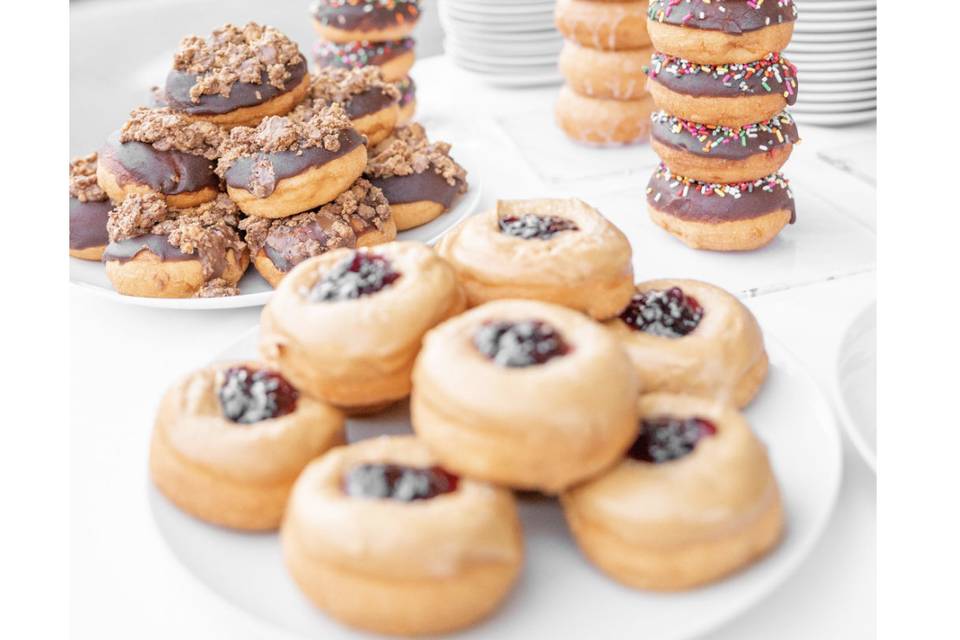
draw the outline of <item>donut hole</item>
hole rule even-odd
[[[479,352],[499,366],[517,368],[543,364],[555,358],[564,356],[572,349],[557,330],[546,322],[534,320],[522,321],[489,321],[481,325],[474,334],[473,343]]]
[[[221,409],[224,417],[233,422],[243,424],[252,424],[286,415],[296,410],[299,393],[282,375],[273,371],[252,368],[247,366],[235,366],[224,371],[218,393]]]
[[[499,218],[498,223],[500,232],[507,235],[524,239],[534,239],[547,240],[564,231],[578,231],[579,227],[569,219],[551,215],[542,216],[530,213],[519,215],[512,215]]]
[[[341,260],[310,289],[307,297],[309,302],[331,302],[355,299],[379,292],[396,281],[401,277],[401,273],[395,270],[390,260],[384,256],[367,252],[354,251]]]
[[[438,466],[422,468],[386,463],[365,463],[352,468],[342,478],[342,489],[345,494],[352,497],[395,500],[405,502],[430,499],[456,490],[459,483],[459,477]]]
[[[715,435],[718,429],[711,421],[698,417],[679,418],[671,416],[661,416],[642,420],[640,434],[628,452],[628,457],[641,462],[659,464],[679,459],[693,452],[700,440]]]
[[[665,290],[651,290],[635,293],[625,310],[619,316],[630,329],[661,337],[676,338],[688,335],[696,329],[703,317],[703,308],[695,298],[686,294],[678,286]]]

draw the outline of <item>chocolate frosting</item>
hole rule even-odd
[[[647,190],[647,202],[658,210],[682,219],[699,222],[716,223],[754,218],[779,210],[791,211],[791,225],[796,221],[795,204],[787,181],[778,173],[753,182],[734,185],[711,184],[673,175],[662,163],[651,178]]]
[[[106,225],[112,206],[110,200],[81,202],[78,198],[70,197],[70,218],[69,241],[70,249],[78,250],[108,245],[109,241]]]
[[[203,94],[196,103],[191,100],[190,91],[196,82],[196,75],[174,69],[169,72],[166,82],[164,95],[167,105],[177,111],[193,115],[212,115],[228,113],[241,108],[259,105],[281,94],[291,90],[299,84],[307,73],[307,62],[301,55],[301,61],[287,69],[291,75],[285,82],[282,90],[270,83],[265,69],[261,74],[261,81],[257,84],[238,82],[232,85],[229,97],[218,94]]]
[[[416,85],[414,81],[411,77],[407,76],[404,80],[398,81],[395,85],[401,93],[401,97],[399,102],[399,106],[403,107],[412,102],[416,96]]]
[[[403,176],[396,176],[381,178],[370,178],[370,182],[381,189],[390,204],[404,204],[422,201],[429,201],[441,204],[448,209],[459,192],[459,184],[450,185],[443,176],[431,170],[422,172]]]
[[[796,67],[777,53],[770,54],[762,60],[744,64],[712,65],[701,65],[655,51],[652,56],[648,74],[650,78],[674,92],[694,97],[738,97],[749,95],[782,94],[790,106],[797,101],[798,86]]]
[[[146,185],[165,195],[172,195],[198,191],[206,187],[219,188],[219,179],[214,172],[212,162],[202,157],[174,150],[160,151],[149,144],[133,141],[121,143],[119,137],[119,131],[114,131],[108,138],[99,155],[100,161],[105,163],[121,185],[133,183]]]
[[[371,65],[381,66],[414,49],[414,40],[410,38],[404,38],[400,40],[386,42],[354,41],[347,43],[337,43],[318,41],[314,47],[314,59],[318,67],[331,67],[353,69]]]
[[[419,4],[417,0],[391,0],[388,5],[381,0],[361,0],[357,1],[339,0],[316,0],[311,7],[313,15],[321,24],[338,29],[353,31],[374,31],[418,20],[419,16]]]
[[[375,86],[362,93],[356,95],[351,98],[345,106],[345,110],[349,118],[356,119],[375,113],[390,106],[395,100],[382,89]]]
[[[658,142],[673,148],[703,157],[731,160],[742,160],[757,154],[766,153],[775,148],[799,142],[799,137],[795,121],[787,112],[783,112],[769,121],[737,128],[691,123],[661,111],[652,113],[651,137]]]
[[[720,31],[736,35],[796,20],[797,8],[792,0],[769,0],[757,2],[753,0],[683,0],[679,3],[675,0],[650,0],[648,16],[651,20],[672,25],[698,29]]]
[[[166,235],[148,234],[133,238],[109,243],[103,255],[103,261],[106,262],[115,260],[124,263],[134,258],[142,251],[147,250],[153,253],[165,261],[182,261],[198,259],[195,255],[183,253],[179,248],[171,244]]]
[[[313,240],[319,243],[320,248],[334,244],[329,241],[335,236],[340,240],[335,244],[339,247],[356,248],[356,236],[337,233],[332,226],[337,219],[332,216],[319,215],[313,220],[306,224],[293,227],[287,226],[278,226],[271,229],[267,236],[263,250],[277,269],[284,273],[288,272],[301,262],[312,256],[302,255],[302,247],[305,240]]]

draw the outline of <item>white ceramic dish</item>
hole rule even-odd
[[[864,80],[842,82],[830,82],[826,81],[816,82],[804,82],[802,86],[801,95],[801,99],[806,95],[813,93],[834,93],[852,91],[864,91],[871,90],[876,91],[877,87],[877,78],[869,78]]]
[[[876,10],[877,6],[877,0],[803,0],[800,10],[803,13],[842,11],[853,11],[865,9],[870,10]]]
[[[841,91],[821,93],[816,93],[808,92],[801,96],[801,101],[797,104],[807,105],[814,103],[844,104],[867,100],[875,100],[877,95],[876,89],[867,89],[869,90],[845,92]]]
[[[869,109],[876,109],[878,100],[874,97],[865,100],[838,102],[831,103],[827,102],[805,102],[799,103],[792,109],[791,113],[833,113],[837,114],[842,113],[863,111]]]
[[[797,67],[800,75],[801,81],[806,73],[817,72],[830,72],[835,71],[839,72],[866,69],[877,69],[877,56],[867,57],[854,60],[798,60],[794,59],[793,62]]]
[[[795,31],[792,42],[805,43],[829,44],[842,43],[856,41],[866,41],[875,44],[877,40],[877,33],[875,21],[873,27],[860,30],[818,31]]]
[[[797,64],[811,62],[835,62],[854,61],[866,59],[877,60],[877,48],[873,48],[843,52],[824,52],[818,51],[808,52],[787,50],[786,55],[789,60]]]
[[[800,90],[802,95],[805,79],[812,83],[825,82],[832,82],[841,83],[865,80],[875,80],[877,77],[877,68],[868,68],[866,69],[850,69],[838,71],[825,71],[813,70],[805,72],[800,79]]]
[[[567,530],[556,501],[545,499],[521,500],[521,516],[525,530],[526,560],[524,575],[502,609],[486,623],[451,637],[476,639],[591,638],[602,632],[603,637],[635,637],[640,624],[645,638],[675,640],[702,635],[746,610],[774,589],[801,564],[821,534],[831,513],[841,478],[842,456],[840,439],[829,404],[807,371],[776,339],[767,337],[772,371],[766,385],[746,415],[767,446],[782,489],[788,521],[786,538],[772,554],[735,576],[711,586],[686,593],[654,594],[627,589],[602,575],[581,556]],[[278,539],[274,534],[243,534],[207,525],[181,513],[151,487],[148,494],[157,526],[177,558],[203,583],[248,615],[251,625],[261,637],[348,639],[372,637],[344,628],[314,609],[299,592],[283,567]],[[404,406],[382,415],[348,422],[349,440],[409,431]],[[219,356],[218,361],[256,357],[257,332],[256,328]]]
[[[847,113],[803,113],[793,112],[796,119],[801,125],[805,124],[829,126],[843,126],[872,121],[877,119],[877,109],[869,109],[864,111],[851,112]]]
[[[834,392],[841,423],[853,444],[870,467],[876,471],[877,433],[877,304],[873,302],[859,314],[847,331],[839,350]]]
[[[876,50],[877,44],[876,37],[859,40],[853,40],[826,42],[804,42],[792,41],[784,53],[788,59],[797,52],[810,53],[828,53],[858,51],[869,50]]]

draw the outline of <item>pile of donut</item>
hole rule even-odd
[[[391,635],[436,634],[464,628],[491,614],[507,596],[522,570],[525,549],[516,503],[536,492],[559,498],[572,535],[588,560],[615,580],[638,589],[669,591],[694,588],[734,573],[775,548],[783,533],[784,517],[780,494],[765,448],[741,414],[765,381],[769,366],[762,333],[753,315],[733,295],[702,281],[666,279],[634,284],[631,247],[622,232],[582,200],[511,200],[458,224],[434,249],[411,241],[337,250],[306,260],[290,271],[261,315],[258,361],[220,363],[189,374],[166,392],[157,414],[150,451],[151,478],[160,491],[182,510],[209,523],[244,530],[280,530],[284,561],[294,581],[315,606],[346,625]],[[374,414],[408,397],[413,434],[371,437],[362,421],[345,429],[345,415]]]
[[[395,239],[397,231],[419,226],[441,215],[467,187],[466,172],[449,156],[450,144],[430,141],[420,124],[398,126],[400,93],[374,65],[349,70],[327,66],[311,74],[296,44],[272,27],[250,23],[242,27],[226,24],[205,38],[190,35],[182,40],[163,88],[154,90],[152,107],[138,107],[97,153],[73,160],[70,166],[70,254],[77,258],[104,261],[109,279],[120,294],[151,297],[209,297],[239,294],[238,283],[250,263],[273,287],[299,262],[334,248],[366,246]]]

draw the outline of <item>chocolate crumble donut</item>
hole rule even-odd
[[[790,43],[797,15],[797,5],[791,0],[681,0],[651,0],[649,4],[647,30],[655,48],[667,54],[703,64],[723,64],[746,63],[760,59],[771,53],[782,51]]]
[[[96,177],[97,153],[71,159],[69,171],[70,224],[69,231],[69,251],[71,256],[86,260],[99,261],[109,241],[107,225],[109,214],[113,207],[106,194],[98,185]]]
[[[219,127],[210,123],[193,121],[167,108],[152,108],[140,107],[131,112],[130,117],[119,130],[110,135],[98,155],[97,178],[100,186],[114,202],[121,202],[128,194],[160,193],[171,208],[189,208],[214,200],[219,192],[220,181],[213,168],[225,134]]]
[[[399,40],[410,36],[420,17],[419,0],[313,0],[310,9],[314,19],[314,27],[322,39],[330,42],[341,43],[362,40],[381,42]]]
[[[386,82],[399,82],[405,78],[415,62],[414,39],[404,38],[399,40],[380,42],[364,40],[341,43],[320,40],[314,46],[313,55],[317,68],[336,68],[353,69],[374,66],[379,68]]]
[[[174,65],[166,80],[163,99],[167,105],[193,119],[205,120],[226,127],[241,125],[256,126],[263,117],[286,114],[302,101],[309,87],[306,60],[294,42],[274,28],[250,22],[243,27],[226,24],[206,38],[192,35],[183,39],[174,58]]]

